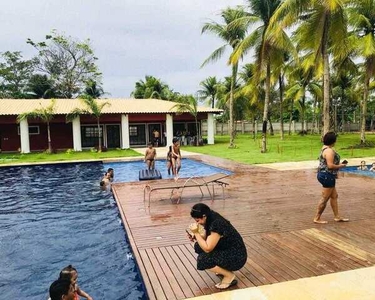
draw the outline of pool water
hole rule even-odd
[[[121,222],[116,204],[111,193],[101,191],[98,184],[105,167],[100,163],[85,163],[81,164],[70,164],[0,168],[0,299],[47,299],[49,286],[58,276],[61,269],[70,264],[77,268],[79,274],[78,285],[95,299],[146,299],[143,285],[134,260],[131,254],[131,249],[126,239],[126,234]]]
[[[358,166],[350,166],[352,167],[347,167],[340,169],[340,171],[353,174],[369,177],[375,178],[375,172],[367,170],[357,170]],[[367,165],[368,169],[372,168],[371,167],[371,165]]]
[[[146,164],[142,161],[133,161],[131,162],[124,162],[104,163],[104,169],[113,168],[115,175],[115,182],[122,182],[139,181],[139,171],[147,168]],[[231,172],[223,169],[219,168],[193,160],[189,159],[181,159],[181,168],[179,174],[179,178],[188,178],[194,176],[205,176],[214,174],[219,172],[227,174],[231,174]],[[168,174],[166,164],[166,160],[155,160],[155,169],[159,170],[161,174],[163,179],[173,178],[172,170],[170,175]]]

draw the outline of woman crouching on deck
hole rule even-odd
[[[197,270],[208,270],[215,273],[223,280],[214,286],[219,289],[226,289],[238,283],[233,272],[240,269],[245,265],[247,258],[246,248],[242,238],[238,232],[231,224],[231,223],[219,214],[212,210],[206,205],[202,203],[198,203],[193,206],[191,210],[191,217],[195,219],[196,223],[192,224],[189,228],[193,235],[188,234],[191,241],[196,241],[194,246],[195,251],[198,255],[197,262]],[[205,235],[199,234],[199,225],[203,226],[205,230]]]

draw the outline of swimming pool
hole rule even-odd
[[[146,299],[144,287],[131,252],[115,201],[111,193],[100,191],[99,180],[110,166],[115,169],[115,181],[119,182],[138,181],[139,170],[144,169],[146,165],[141,161],[115,163],[89,163],[0,168],[0,294],[2,299],[47,299],[49,286],[58,276],[60,270],[70,264],[77,268],[79,275],[79,285],[95,299]],[[219,172],[230,174],[231,172],[189,159],[183,159],[180,176],[184,177],[209,175]],[[163,178],[169,178],[166,168],[166,161],[157,160],[156,167],[161,171]]]
[[[346,173],[354,174],[362,176],[370,177],[375,178],[375,172],[370,171],[366,170],[360,170],[356,169],[359,167],[355,166],[350,166],[352,167],[346,167],[339,170]],[[367,165],[368,169],[372,168],[371,167],[371,165]]]
[[[104,169],[113,168],[115,173],[115,181],[122,182],[139,181],[139,171],[147,168],[146,164],[142,161],[133,161],[131,162],[124,162],[104,163]],[[188,178],[192,176],[205,176],[220,172],[227,174],[231,174],[231,172],[224,169],[218,168],[204,163],[189,159],[184,158],[181,162],[182,167],[179,173],[180,178]],[[173,175],[168,175],[166,164],[166,160],[155,160],[155,169],[160,171],[163,179],[173,178]]]
[[[111,194],[99,190],[98,181],[105,170],[102,163],[84,163],[82,164],[70,164],[0,168],[0,299],[47,299],[49,286],[58,276],[61,269],[70,264],[77,268],[79,275],[79,285],[95,299],[146,299],[143,285],[131,253],[131,248],[127,242],[115,202]]]

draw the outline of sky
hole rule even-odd
[[[0,33],[0,52],[11,51],[21,51],[24,59],[28,59],[38,54],[31,45],[25,44],[28,37],[37,42],[41,41],[54,29],[61,33],[82,40],[89,38],[98,62],[99,69],[102,73],[102,82],[108,98],[129,98],[137,81],[144,80],[145,75],[151,75],[160,79],[175,91],[185,94],[195,94],[199,88],[199,83],[211,75],[220,78],[230,75],[230,67],[226,64],[230,51],[229,47],[222,60],[200,68],[204,60],[216,49],[224,44],[219,38],[211,34],[200,34],[204,23],[214,21],[221,22],[219,14],[222,9],[245,4],[244,0],[83,0],[0,0],[0,18],[2,26]]]

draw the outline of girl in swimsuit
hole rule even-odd
[[[78,300],[79,298],[79,296],[85,298],[89,300],[93,300],[91,296],[82,290],[81,290],[77,284],[78,274],[77,270],[71,265],[65,267],[60,273],[59,279],[66,279],[70,280],[75,290],[75,295],[74,300]]]

